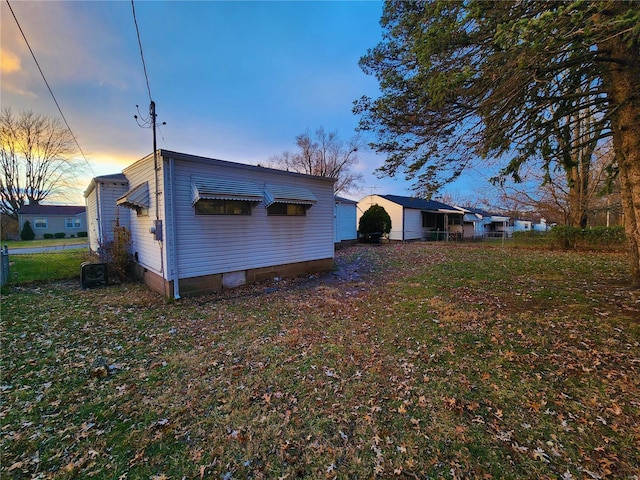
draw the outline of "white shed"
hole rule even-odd
[[[358,202],[338,196],[335,196],[334,231],[335,237],[334,241],[337,246],[357,242],[357,204]]]
[[[196,156],[164,150],[159,150],[127,167],[123,172],[130,188],[114,202],[128,212],[133,254],[140,274],[147,285],[169,297],[188,296],[273,278],[332,269],[333,265],[334,241],[334,214],[333,179],[290,172]]]
[[[117,174],[94,177],[84,193],[87,216],[87,230],[90,249],[94,252],[99,252],[102,247],[113,241],[114,226],[117,220],[122,226],[129,227],[129,215],[127,211],[121,212],[116,205],[116,199],[123,195],[128,189],[128,181],[124,174]]]

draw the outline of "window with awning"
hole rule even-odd
[[[247,182],[217,178],[194,178],[192,181],[192,204],[194,205],[201,200],[224,200],[254,202],[261,202],[263,199],[263,193],[261,187],[251,182]]]
[[[269,208],[272,205],[277,203],[282,204],[305,205],[303,206],[310,207],[316,203],[317,203],[317,199],[311,190],[306,187],[268,184],[265,186],[264,195],[265,207]]]
[[[139,214],[148,211],[150,199],[148,182],[145,182],[129,190],[122,196],[116,200],[116,205],[121,206],[135,210]]]
[[[192,203],[195,208],[195,213],[199,215],[251,215],[251,209],[252,203],[257,203],[263,201],[263,195],[262,188],[251,182],[245,182],[241,181],[216,178],[194,178],[192,181]]]

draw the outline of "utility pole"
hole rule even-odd
[[[160,168],[158,164],[157,139],[157,120],[156,105],[154,101],[150,98],[149,114],[149,118],[144,118],[140,115],[134,115],[135,120],[141,128],[149,128],[152,130],[153,162],[154,169],[155,201],[155,219],[152,233],[154,234],[156,240],[162,241],[162,221],[160,220],[159,201],[160,194],[159,177],[159,172]],[[136,107],[138,109],[138,113],[140,113],[138,104]],[[164,121],[162,125],[166,124]]]
[[[158,174],[157,144],[156,133],[156,116],[155,103],[152,99],[150,102],[150,109],[149,111],[151,123],[153,144],[154,169],[155,185],[155,193],[156,197],[155,202],[156,217],[156,221],[160,220],[159,219],[159,194],[160,194],[158,186],[159,181]]]

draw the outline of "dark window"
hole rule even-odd
[[[295,216],[306,216],[306,205],[293,204],[281,203],[274,203],[267,208],[268,215]]]
[[[430,228],[444,230],[444,215],[439,214],[430,212],[422,212],[422,228]]]
[[[462,225],[462,215],[450,214],[448,218],[449,218],[449,225]]]
[[[251,202],[235,200],[202,199],[195,204],[195,213],[201,215],[251,215]]]

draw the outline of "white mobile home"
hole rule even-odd
[[[398,241],[419,240],[439,240],[448,239],[450,235],[461,234],[462,230],[462,212],[448,205],[437,201],[394,195],[369,195],[358,201],[358,222],[363,213],[373,205],[381,205],[391,217],[391,230],[389,234],[389,239]]]
[[[123,172],[130,188],[114,203],[129,212],[129,222],[132,239],[132,253],[139,271],[146,284],[168,297],[180,297],[213,291],[272,278],[331,269],[333,265],[334,242],[333,221],[334,210],[333,179],[313,176],[167,151],[159,150],[128,167]]]

